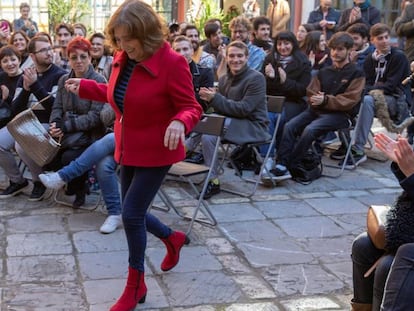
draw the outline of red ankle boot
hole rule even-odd
[[[130,267],[128,269],[128,277],[126,286],[122,295],[114,305],[110,309],[110,311],[133,311],[138,303],[144,303],[146,298],[147,288],[145,284],[144,276],[144,272],[139,271]]]
[[[179,260],[180,250],[184,244],[189,244],[190,240],[185,233],[178,231],[174,231],[170,236],[160,240],[165,244],[167,249],[167,253],[161,264],[161,270],[166,271],[170,270],[175,267]]]

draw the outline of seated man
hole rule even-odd
[[[270,135],[268,132],[268,120],[266,104],[265,78],[261,73],[251,68],[247,65],[249,54],[249,50],[246,44],[237,40],[232,42],[227,46],[226,53],[226,60],[228,69],[227,73],[219,79],[219,87],[218,91],[214,88],[200,88],[200,99],[207,101],[214,111],[227,117],[225,124],[226,130],[224,135],[224,139],[238,145],[270,139]],[[212,166],[212,178],[209,182],[204,198],[207,199],[220,192],[220,186],[218,178],[217,167],[211,162],[216,140],[216,136],[203,135],[202,138],[203,153],[206,165]]]
[[[358,126],[355,130],[355,143],[352,147],[352,154],[354,159],[349,158],[345,167],[350,168],[354,167],[353,159],[356,165],[366,161],[367,158],[364,152],[364,146],[367,142],[368,136],[376,111],[376,105],[380,103],[379,99],[386,103],[389,111],[391,112],[390,107],[399,107],[400,98],[404,102],[405,114],[407,118],[408,114],[408,107],[411,102],[411,93],[408,85],[403,86],[402,82],[410,73],[409,62],[403,52],[397,48],[391,47],[390,36],[391,30],[387,25],[379,23],[371,27],[370,32],[371,41],[375,47],[375,51],[367,57],[364,63],[364,70],[366,78],[366,90],[367,94],[363,97],[362,109],[358,117],[360,121]],[[402,124],[404,120],[399,120],[397,115],[393,116],[390,113],[393,123]],[[398,115],[404,115],[401,110]]]
[[[353,41],[350,35],[344,32],[340,32],[333,35],[329,43],[329,47],[331,50],[332,66],[321,69],[311,82],[307,89],[307,96],[309,104],[308,108],[285,124],[282,137],[278,151],[277,164],[275,168],[272,172],[277,176],[282,176],[289,175],[288,168],[295,167],[303,158],[315,139],[328,132],[343,128],[347,128],[354,108],[360,101],[362,92],[365,84],[364,74],[354,64],[350,63],[349,56],[353,46]]]

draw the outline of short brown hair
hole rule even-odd
[[[72,37],[74,34],[74,29],[72,25],[65,23],[59,23],[55,28],[55,33],[58,33],[59,30],[63,28],[67,30],[71,35]]]
[[[190,44],[190,45],[192,49],[192,43],[190,39],[184,35],[180,35],[176,37],[173,40],[172,44],[180,42],[186,42]]]
[[[229,24],[229,29],[232,30],[238,26],[242,26],[245,27],[248,32],[252,31],[252,23],[246,18],[242,16],[237,16],[232,19]]]
[[[45,42],[51,44],[49,40],[45,36],[41,35],[36,36],[34,37],[29,41],[28,50],[29,53],[33,53],[36,52],[36,42]]]
[[[230,47],[235,47],[243,50],[245,55],[248,56],[249,54],[249,50],[247,46],[244,42],[238,41],[232,41],[228,46],[227,44],[226,51],[226,56],[228,53],[228,51]]]
[[[146,3],[139,0],[127,0],[122,3],[112,16],[106,28],[106,33],[112,46],[116,49],[119,49],[114,33],[115,29],[120,26],[125,26],[131,38],[137,39],[142,45],[144,56],[147,57],[153,54],[164,42],[165,36],[168,32],[162,19],[154,10],[151,6]]]
[[[371,26],[370,31],[370,38],[378,36],[386,32],[389,34],[391,34],[391,30],[389,26],[385,24],[381,23],[378,23]]]

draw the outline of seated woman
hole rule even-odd
[[[29,57],[28,47],[29,43],[29,38],[23,30],[19,30],[14,32],[11,36],[10,40],[10,44],[11,44],[17,48],[21,55],[21,63],[20,68],[23,69],[30,67],[34,65],[33,61],[31,57]]]
[[[111,72],[113,59],[110,49],[105,43],[105,38],[104,34],[100,33],[95,33],[90,36],[89,40],[90,40],[92,46],[91,53],[92,60],[92,64],[96,72],[97,72],[104,76],[108,81]]]
[[[1,102],[0,107],[2,109],[10,109],[11,104],[15,93],[17,82],[21,76],[23,72],[20,67],[21,59],[19,51],[15,47],[11,45],[7,45],[0,49],[0,66],[2,70],[0,73],[0,92],[1,96],[0,98]],[[10,118],[5,118],[0,120],[0,127],[5,126],[12,116],[10,110]]]
[[[315,30],[307,33],[305,39],[303,48],[311,63],[312,67],[312,76],[316,75],[319,70],[323,68],[331,65],[332,63],[329,53],[329,49],[327,47],[327,43],[325,35],[321,31]]]
[[[91,64],[91,58],[90,53],[91,45],[89,41],[81,37],[77,37],[70,42],[67,47],[69,60],[72,69],[70,73],[61,77],[58,84],[58,92],[52,110],[50,117],[50,122],[49,133],[57,139],[61,139],[61,148],[58,154],[52,162],[47,165],[45,169],[52,170],[57,170],[79,156],[93,141],[102,136],[104,128],[100,120],[100,112],[103,106],[102,103],[89,100],[81,99],[77,96],[69,92],[64,88],[64,84],[67,79],[74,77],[92,79],[98,82],[106,82],[105,78],[101,75],[95,72]],[[88,190],[86,182],[87,178],[86,173],[74,179],[69,183],[67,192],[76,195],[73,207],[78,208],[84,204],[85,200],[85,196]]]
[[[353,276],[354,296],[351,303],[353,310],[380,310],[381,301],[384,299],[384,304],[382,310],[409,310],[413,307],[411,303],[408,308],[399,308],[390,307],[398,293],[391,289],[398,287],[405,279],[399,279],[396,284],[394,281],[396,276],[391,273],[387,285],[390,291],[384,291],[386,282],[397,246],[387,251],[381,249],[377,249],[366,232],[364,232],[355,239],[352,246]],[[375,145],[392,161],[391,169],[399,181],[400,185],[404,190],[399,199],[403,198],[409,205],[410,209],[414,208],[413,204],[414,200],[414,153],[411,146],[408,144],[407,139],[400,137],[394,140],[384,134],[380,133],[375,136]],[[399,237],[400,243],[410,243],[414,242],[414,235],[411,233],[406,240],[405,235]],[[375,264],[376,268],[372,273],[366,273],[370,268]],[[410,287],[410,292],[409,296],[412,297],[412,287]],[[413,222],[410,227],[414,226]]]
[[[273,50],[266,58],[264,63],[263,70],[266,80],[266,89],[267,95],[282,96],[286,98],[284,105],[281,122],[277,134],[279,138],[275,141],[280,141],[283,129],[284,123],[288,121],[303,111],[307,107],[305,98],[306,94],[306,88],[311,80],[311,68],[310,63],[305,54],[301,52],[295,35],[289,31],[281,31],[275,36]],[[269,113],[270,124],[269,129],[271,136],[274,131],[278,115],[274,113]],[[273,168],[274,164],[274,150],[272,150],[269,158],[266,164],[267,172]],[[266,154],[268,147],[267,145],[260,149],[262,154]],[[263,174],[263,178],[277,178],[273,175],[267,174]]]
[[[264,76],[255,70],[248,67],[247,63],[249,52],[247,45],[239,41],[233,41],[227,46],[225,59],[227,63],[227,73],[220,78],[218,91],[214,88],[201,87],[199,93],[201,99],[208,102],[209,106],[213,108],[216,113],[226,116],[226,131],[223,139],[239,145],[266,140],[270,138],[268,131],[268,121],[266,104],[265,81]],[[220,192],[217,168],[211,163],[216,140],[216,136],[203,135],[201,140],[202,142],[202,148],[205,164],[209,166],[213,165],[212,169],[212,178],[209,182],[204,198],[207,199]]]
[[[304,46],[305,44],[305,40],[307,33],[314,30],[313,26],[310,24],[300,24],[296,33],[296,38],[298,42],[299,47],[303,53],[306,53],[306,50]]]

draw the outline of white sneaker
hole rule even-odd
[[[274,168],[274,160],[272,158],[268,158],[266,161],[266,162],[263,169],[262,170],[262,176],[261,174],[262,179],[272,179],[273,174],[269,171]]]
[[[39,178],[44,185],[45,186],[48,188],[57,190],[61,188],[66,184],[65,181],[63,181],[59,174],[55,172],[51,173],[40,174],[39,177]]]
[[[105,221],[100,228],[100,232],[104,234],[108,234],[113,232],[119,227],[123,224],[122,223],[121,215],[111,215],[107,217]]]

